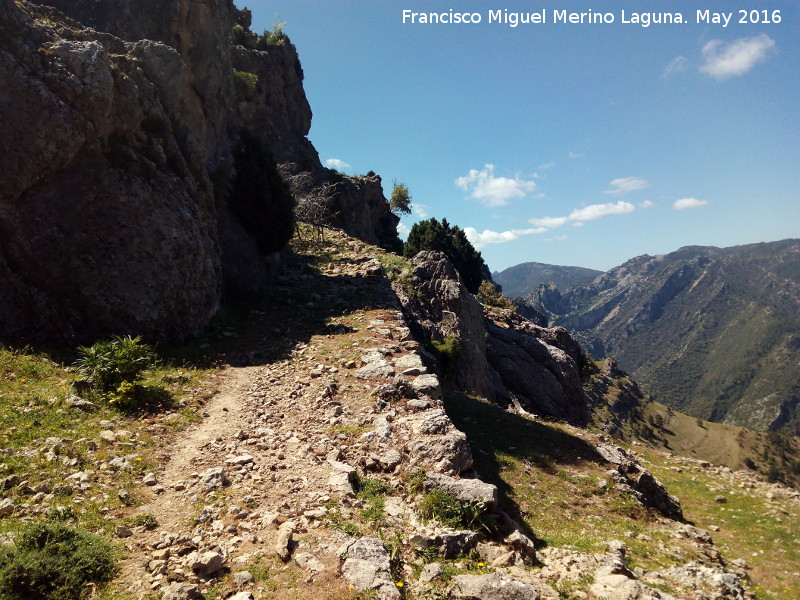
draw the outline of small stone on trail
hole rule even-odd
[[[276,553],[284,562],[288,561],[290,557],[293,538],[293,534],[295,529],[295,523],[291,521],[287,521],[279,527],[277,540],[274,548]]]
[[[243,586],[254,582],[255,578],[251,572],[247,571],[242,571],[234,574],[234,581],[237,586]]]
[[[134,534],[132,532],[129,528],[122,526],[117,526],[115,529],[115,535],[120,538],[125,538],[130,537]]]
[[[200,596],[200,590],[197,585],[185,583],[174,583],[166,588],[162,600],[197,600]]]

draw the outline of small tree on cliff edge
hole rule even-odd
[[[445,218],[440,222],[433,218],[416,223],[412,226],[404,250],[405,257],[412,257],[422,250],[440,251],[446,254],[460,275],[467,289],[473,294],[477,293],[483,278],[482,274],[485,264],[481,255],[468,240],[463,230],[457,226],[451,226]]]
[[[398,182],[394,180],[389,204],[392,211],[407,214],[411,214],[411,202],[412,198],[410,194],[407,186],[403,183]]]

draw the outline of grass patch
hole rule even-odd
[[[356,491],[357,497],[363,500],[366,505],[362,510],[360,515],[362,519],[368,523],[375,529],[379,531],[386,525],[386,518],[384,510],[384,497],[391,489],[388,484],[378,479],[366,478],[357,478]]]
[[[185,363],[176,368],[172,360],[160,361],[157,368],[140,372],[137,385],[147,393],[154,389],[158,398],[169,397],[168,405],[181,404],[180,413],[165,415],[154,412],[122,412],[84,390],[80,394],[94,402],[94,407],[84,410],[71,406],[75,396],[74,383],[80,375],[72,364],[76,354],[66,350],[44,352],[27,348],[0,348],[0,478],[5,481],[4,496],[21,507],[0,522],[0,532],[13,532],[21,528],[24,522],[49,515],[70,521],[81,528],[112,535],[114,521],[124,518],[128,506],[118,498],[119,491],[129,491],[135,504],[137,500],[138,479],[147,471],[154,468],[161,449],[170,441],[167,434],[189,421],[198,404],[213,393],[208,370]],[[100,431],[109,429],[119,436],[114,443],[100,439]],[[100,464],[115,461],[121,468],[98,469]],[[80,470],[91,474],[85,479],[72,479]]]
[[[340,531],[352,537],[359,538],[362,536],[361,530],[356,523],[344,516],[338,501],[333,498],[324,504],[327,511],[325,518],[329,528]]]
[[[604,552],[609,539],[624,540],[628,548],[627,556],[632,564],[653,570],[685,563],[699,556],[687,541],[672,539],[669,529],[662,530],[655,518],[631,496],[615,489],[606,472],[609,467],[597,455],[592,444],[583,438],[591,435],[583,430],[559,423],[529,420],[504,410],[499,406],[460,394],[446,394],[445,408],[456,426],[467,434],[476,468],[483,480],[498,486],[500,508],[522,525],[525,532],[540,547],[552,546],[586,552]],[[684,554],[679,559],[674,553],[677,548]]]
[[[368,431],[368,427],[366,425],[358,424],[341,424],[343,425],[338,425],[332,428],[332,431],[337,434],[341,434],[350,437],[357,437]]]
[[[425,494],[419,506],[420,514],[424,519],[435,520],[448,527],[455,529],[468,529],[489,535],[493,535],[497,530],[497,523],[492,514],[487,513],[483,503],[476,501],[472,502],[461,500],[439,489],[432,489]]]
[[[408,279],[413,269],[410,261],[403,257],[389,253],[378,255],[379,260],[385,271],[388,279],[391,281],[399,280],[404,281]]]
[[[697,464],[688,461],[680,467],[675,467],[674,459],[669,459],[650,449],[644,449],[644,454],[650,462],[649,468],[681,501],[685,517],[700,528],[719,527],[719,531],[711,532],[714,540],[727,560],[745,558],[750,568],[748,572],[753,583],[751,589],[759,599],[792,600],[797,599],[800,582],[797,566],[800,562],[800,546],[796,543],[800,536],[800,508],[797,503],[781,497],[767,498],[765,493],[757,488],[749,489],[739,487],[734,480],[727,479],[716,473],[714,469],[701,468]],[[714,499],[723,495],[727,502],[719,503]]]
[[[426,343],[426,348],[435,356],[437,363],[441,369],[446,380],[452,381],[458,370],[461,351],[461,345],[460,340],[452,336],[449,336],[442,342],[433,339]]]
[[[143,527],[148,530],[155,529],[158,525],[156,518],[150,512],[129,517],[125,519],[125,524],[132,527]]]

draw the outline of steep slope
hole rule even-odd
[[[585,284],[603,273],[597,270],[579,267],[550,265],[536,262],[526,262],[492,274],[494,281],[502,286],[504,294],[509,297],[524,297],[533,292],[542,284],[551,283],[563,290],[574,284]]]
[[[553,322],[573,332],[595,358],[614,355],[623,369],[631,373],[651,395],[673,408],[704,419],[764,430],[800,431],[800,372],[796,369],[800,356],[800,243],[797,239],[729,248],[687,247],[665,256],[639,256],[595,279],[591,284],[570,288],[563,295],[553,288],[541,287],[532,303],[550,314]]]
[[[54,401],[36,400],[47,382],[0,350],[3,392],[13,385],[16,403],[29,411],[0,411],[6,433],[0,440],[5,465],[0,508],[5,531],[14,531],[24,521],[62,514],[85,527],[114,537],[126,548],[121,576],[97,596],[129,600],[163,594],[166,600],[204,596],[242,599],[365,598],[596,598],[741,600],[762,587],[761,598],[790,600],[796,584],[798,494],[746,472],[732,472],[636,446],[626,450],[583,428],[538,418],[518,407],[511,410],[440,384],[447,366],[431,358],[395,291],[404,279],[388,282],[381,267],[399,259],[336,232],[317,244],[299,243],[281,273],[278,289],[218,324],[194,351],[223,368],[194,376],[187,367],[153,375],[148,381],[169,383],[182,400],[166,412],[127,416],[102,403],[75,423],[68,440],[26,426],[37,421],[49,426],[60,413],[77,411],[59,380],[75,376],[48,362]],[[420,302],[456,296],[460,283],[443,261],[422,257],[415,273],[439,265]],[[543,363],[549,370],[565,343],[563,330],[518,333],[551,337]],[[685,508],[658,482],[666,477],[685,492]],[[499,313],[480,317],[514,331],[518,325]],[[610,386],[617,374],[597,374]],[[692,525],[681,520],[682,510],[691,511]],[[760,522],[744,523],[745,509]],[[757,553],[765,542],[772,556]]]

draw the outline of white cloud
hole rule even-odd
[[[413,214],[422,219],[426,219],[429,215],[426,209],[429,207],[427,204],[412,202],[412,208]]]
[[[705,60],[704,64],[700,67],[700,71],[719,81],[732,77],[742,75],[748,72],[758,63],[766,59],[771,50],[775,47],[775,42],[764,33],[748,38],[741,38],[730,43],[719,40],[711,40],[702,48],[701,52]]]
[[[351,167],[351,165],[337,158],[326,159],[325,163],[328,168],[333,169],[340,171],[346,170]]]
[[[709,202],[705,200],[701,200],[693,197],[689,197],[676,200],[671,207],[675,210],[681,210],[695,208],[709,204]]]
[[[571,221],[573,226],[580,227],[584,225],[584,221],[589,221],[617,214],[629,214],[636,210],[635,205],[622,201],[614,203],[599,204],[591,205],[573,211],[568,217],[555,217],[533,218],[527,221],[535,227],[526,229],[513,229],[500,232],[486,229],[481,232],[471,227],[465,227],[464,232],[471,243],[479,250],[487,245],[505,243],[515,241],[523,236],[547,233]],[[568,239],[568,235],[557,235],[542,241],[562,241]]]
[[[523,229],[516,229],[499,232],[488,230],[480,232],[471,227],[465,227],[464,232],[470,242],[479,250],[487,245],[494,244],[504,243],[518,240],[521,236],[544,233],[549,229],[542,227]]]
[[[550,161],[550,162],[540,165],[537,168],[541,170],[547,170],[552,168],[556,166],[557,163],[554,161]]]
[[[605,190],[603,194],[624,194],[646,188],[650,186],[648,181],[639,177],[626,177],[612,180],[609,185],[611,185],[613,189]]]
[[[683,56],[678,56],[669,62],[662,73],[662,77],[668,77],[678,73],[683,72],[689,69],[689,61]]]
[[[619,201],[616,203],[610,203],[590,205],[583,208],[574,210],[569,216],[569,220],[578,221],[584,221],[593,220],[616,214],[628,214],[635,211],[634,205],[623,201]]]
[[[399,236],[402,237],[406,237],[410,231],[410,230],[411,229],[401,222],[397,226],[397,231]]]
[[[542,218],[533,218],[528,221],[531,224],[538,227],[545,227],[549,229],[553,229],[561,226],[565,224],[569,219],[568,217],[546,217]]]
[[[650,208],[656,206],[656,203],[655,203],[650,200],[646,200],[642,202],[639,205],[640,208]]]
[[[569,222],[575,227],[580,227],[584,226],[584,221],[590,221],[613,215],[624,214],[628,214],[633,212],[637,209],[633,204],[623,201],[619,201],[615,203],[609,203],[589,205],[582,208],[573,210],[568,216],[560,217],[531,218],[527,221],[540,229],[551,230],[562,226]]]
[[[493,164],[486,164],[483,170],[479,171],[474,169],[470,170],[467,176],[457,178],[454,183],[462,189],[470,193],[470,197],[476,199],[486,206],[493,207],[507,205],[510,199],[525,197],[528,192],[532,192],[536,187],[535,182],[523,180],[518,174],[515,178],[495,177]]]
[[[569,152],[568,154],[568,158],[571,159],[575,159],[580,158],[585,156],[585,153],[579,153]]]

